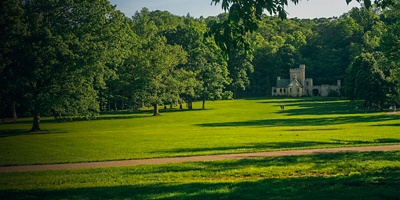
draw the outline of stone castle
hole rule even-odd
[[[272,96],[286,96],[290,97],[311,96],[328,96],[331,91],[335,91],[336,93],[340,95],[341,81],[337,79],[337,85],[323,85],[313,86],[313,78],[306,78],[305,73],[305,65],[300,65],[300,68],[290,69],[290,79],[281,79],[281,77],[277,77],[277,83],[276,87],[272,87]]]

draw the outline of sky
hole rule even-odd
[[[140,11],[143,7],[147,7],[151,11],[158,10],[167,11],[175,15],[181,16],[185,16],[189,13],[193,17],[197,18],[201,16],[205,17],[218,15],[220,13],[224,12],[221,8],[221,4],[211,5],[211,0],[109,0],[112,5],[117,5],[117,9],[123,12],[126,16],[130,17],[133,16],[136,11]],[[300,0],[300,4],[296,5],[291,4],[285,9],[289,13],[288,18],[317,18],[339,16],[348,11],[352,8],[361,6],[354,0],[348,5],[346,4],[346,0]]]

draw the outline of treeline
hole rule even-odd
[[[243,96],[259,96],[270,94],[271,86],[275,86],[277,76],[289,78],[289,69],[302,64],[306,65],[306,76],[314,79],[314,84],[336,84],[336,80],[342,80],[346,96],[353,100],[366,100],[366,105],[370,106],[374,105],[382,107],[386,104],[400,103],[399,94],[400,25],[400,4],[398,0],[390,9],[375,9],[355,8],[339,17],[330,18],[281,20],[275,17],[265,17],[256,32],[251,35],[254,49],[254,58],[252,63],[254,67],[254,73],[249,75],[250,84],[247,89],[243,92]]]
[[[243,45],[238,45],[234,42],[222,46],[219,27],[224,26],[228,15],[224,14],[214,17],[196,19],[190,16],[177,16],[161,11],[150,11],[145,8],[130,17],[126,16],[105,0],[89,1],[26,0],[3,0],[1,4],[0,36],[1,105],[2,118],[16,118],[16,116],[33,116],[34,120],[32,131],[40,130],[40,115],[95,117],[100,111],[111,110],[135,110],[145,106],[154,107],[154,115],[159,115],[158,107],[162,105],[192,108],[192,101],[203,101],[203,109],[207,100],[227,99],[254,96],[267,96],[271,94],[271,87],[275,85],[277,76],[288,77],[288,70],[301,64],[307,64],[307,77],[313,77],[316,84],[333,84],[338,79],[344,80],[346,95],[352,99],[363,99],[369,104],[382,105],[399,102],[400,7],[399,0],[387,10],[356,8],[338,18],[320,19],[291,19],[283,20],[277,17],[264,16],[258,24],[257,31],[246,34]]]

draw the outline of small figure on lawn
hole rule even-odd
[[[281,110],[284,110],[284,105],[282,105],[280,106]]]

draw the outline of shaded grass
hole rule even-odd
[[[393,115],[373,115],[371,116],[356,116],[334,117],[307,118],[294,118],[296,119],[291,118],[273,119],[255,120],[245,121],[214,123],[210,123],[198,124],[199,126],[208,127],[213,127],[234,126],[261,126],[280,127],[291,126],[289,127],[310,126],[325,126],[330,125],[353,124],[361,123],[378,122],[382,122],[390,120],[396,120],[400,117]],[[320,128],[316,129],[307,129],[310,130],[336,130],[334,129],[325,129]]]
[[[357,102],[350,102],[345,100],[324,98],[258,99],[207,102],[207,110],[196,109],[191,111],[175,109],[160,110],[162,117],[151,117],[151,111],[146,110],[135,112],[123,111],[102,113],[98,119],[89,121],[77,119],[72,121],[60,122],[51,118],[43,118],[41,128],[46,131],[39,133],[27,133],[31,125],[31,119],[20,119],[14,124],[0,124],[0,165],[12,165],[58,163],[116,160],[218,154],[269,151],[292,149],[304,149],[348,146],[396,144],[400,143],[399,125],[400,115],[388,115],[383,112],[367,113],[361,110],[356,110]],[[196,102],[193,107],[200,108],[202,102]],[[282,103],[286,104],[283,112],[279,107]]]
[[[400,193],[398,187],[400,183],[400,151],[388,152],[352,153],[326,154],[307,156],[297,156],[227,161],[203,162],[129,167],[83,170],[28,172],[18,173],[0,173],[0,199],[128,199],[324,199],[400,199]]]

